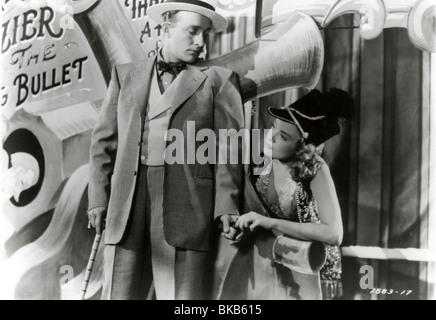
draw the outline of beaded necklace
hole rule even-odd
[[[295,201],[297,209],[297,213],[298,217],[300,223],[305,223],[309,222],[316,223],[320,223],[317,206],[316,202],[312,199],[308,199],[308,195],[304,191],[302,183],[298,181],[298,186],[295,192]]]

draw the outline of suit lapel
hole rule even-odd
[[[171,108],[171,115],[190,97],[194,94],[205,80],[207,76],[203,71],[209,67],[205,66],[197,66],[187,65],[186,69],[182,71],[179,75],[164,93],[159,102],[160,110],[165,110]],[[155,61],[155,59],[150,59],[140,65],[131,73],[132,89],[132,93],[136,101],[138,110],[141,115],[141,119],[144,119],[148,102],[153,69]]]
[[[187,65],[187,69],[183,70],[165,92],[163,96],[161,102],[162,109],[171,108],[171,115],[190,97],[196,92],[207,77],[207,75],[201,71],[207,69],[207,67],[196,67],[191,65]]]
[[[131,74],[132,88],[132,93],[136,101],[137,107],[142,119],[144,119],[150,90],[150,81],[152,78],[152,73],[155,59],[148,59],[143,63],[138,66]]]

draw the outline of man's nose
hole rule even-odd
[[[196,35],[195,40],[195,45],[199,46],[197,47],[203,48],[205,46],[206,42],[206,35],[205,37],[204,33],[200,33]]]

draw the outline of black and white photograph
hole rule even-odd
[[[436,1],[427,0],[2,0],[1,25],[1,123],[0,300],[143,300],[172,302],[163,315],[225,318],[229,316],[268,316],[268,303],[291,300],[436,300],[436,98]]]

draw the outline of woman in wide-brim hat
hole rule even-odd
[[[225,17],[216,12],[217,0],[168,0],[163,3],[155,5],[149,7],[147,11],[147,15],[153,20],[159,24],[162,24],[164,21],[164,13],[171,11],[188,11],[197,13],[202,15],[208,18],[212,23],[212,28],[211,32],[221,32],[227,30],[228,23]]]

